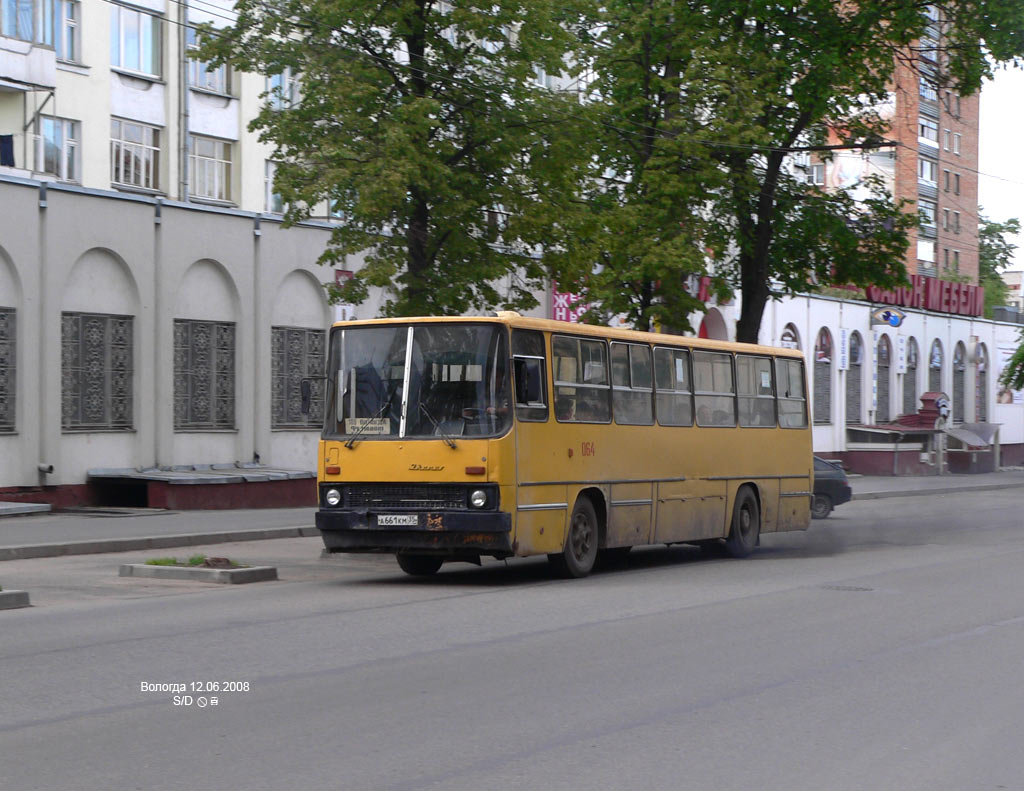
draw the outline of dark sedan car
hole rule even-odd
[[[846,473],[838,464],[814,456],[814,494],[811,511],[812,517],[818,519],[826,518],[836,506],[850,501],[852,497],[852,491]]]

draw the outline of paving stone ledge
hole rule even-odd
[[[144,564],[122,564],[119,569],[119,576],[180,580],[227,584],[239,584],[277,580],[277,567],[259,566],[229,569],[181,566],[164,566]]]

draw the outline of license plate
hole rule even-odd
[[[418,526],[418,516],[415,514],[409,514],[405,515],[399,514],[386,514],[377,516],[377,526]]]

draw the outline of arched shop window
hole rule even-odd
[[[887,335],[882,335],[879,340],[876,357],[877,365],[877,400],[876,423],[887,423],[890,419],[890,408],[889,403],[890,391],[891,345]]]
[[[941,342],[935,338],[931,347],[929,355],[929,362],[928,385],[929,391],[938,392],[942,391],[942,379],[943,351]]]
[[[954,349],[953,368],[953,423],[963,423],[965,419],[966,375],[966,350],[963,342],[958,342]]]
[[[903,383],[903,409],[902,414],[906,415],[918,413],[917,381],[919,352],[916,340],[912,337],[908,339],[906,354],[906,370]]]
[[[799,350],[801,347],[799,333],[794,324],[788,323],[784,328],[781,335],[779,345],[783,348]]]
[[[987,384],[988,354],[986,344],[979,344],[977,354],[976,389],[975,404],[976,402],[976,422],[987,422]]]
[[[827,424],[831,422],[831,377],[833,353],[832,336],[827,328],[823,328],[819,331],[815,345],[814,366],[814,423],[819,424]]]
[[[863,343],[859,332],[853,332],[849,339],[849,368],[847,372],[846,391],[846,424],[860,424],[862,419],[861,415],[862,395],[862,371]]]

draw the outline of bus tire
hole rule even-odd
[[[599,530],[596,512],[589,498],[582,496],[577,499],[572,514],[563,553],[548,556],[558,575],[570,578],[579,578],[587,576],[592,570],[595,564],[598,552]]]
[[[732,519],[731,529],[725,541],[725,548],[729,555],[735,558],[744,558],[749,556],[758,543],[760,528],[760,511],[757,499],[750,487],[744,486],[737,492]]]
[[[401,553],[396,555],[397,562],[401,569],[406,573],[413,576],[429,576],[435,574],[441,567],[443,563],[443,558],[427,555],[421,555],[403,554]]]

